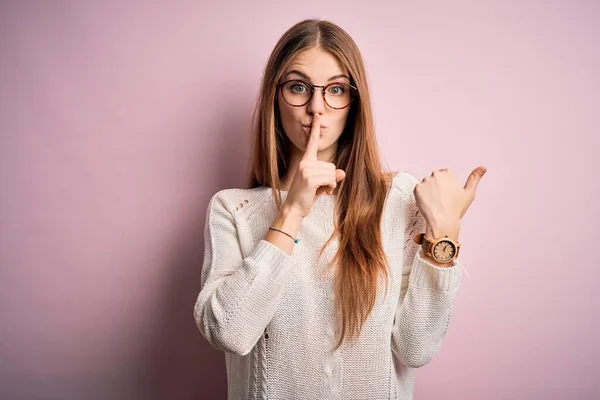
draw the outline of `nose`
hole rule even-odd
[[[316,113],[323,114],[325,110],[325,104],[323,94],[323,88],[319,87],[314,87],[312,96],[307,106],[307,112],[312,115]]]

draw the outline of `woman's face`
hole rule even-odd
[[[337,150],[337,142],[343,131],[348,115],[350,106],[340,109],[333,108],[324,101],[322,88],[314,88],[313,95],[307,104],[299,107],[288,104],[287,100],[297,105],[308,95],[307,87],[298,82],[294,82],[278,90],[278,105],[282,126],[286,135],[293,145],[291,151],[301,156],[304,152],[308,141],[313,114],[320,113],[321,134],[319,144],[319,160],[332,160]],[[282,77],[281,81],[300,80],[316,85],[325,86],[332,83],[339,83],[350,84],[349,74],[342,66],[336,57],[320,48],[316,47],[301,52],[293,59],[289,68]],[[332,85],[327,88],[327,100],[335,107],[345,103],[343,93],[348,87]]]

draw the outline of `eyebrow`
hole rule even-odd
[[[296,74],[301,76],[309,81],[311,81],[310,77],[304,73],[298,70],[291,70],[285,75]],[[350,77],[345,74],[339,74],[333,76],[328,79],[328,82],[340,78],[345,78],[349,80],[350,82]]]

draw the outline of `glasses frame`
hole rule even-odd
[[[329,107],[333,109],[339,110],[344,109],[350,106],[358,93],[358,88],[353,85],[343,82],[332,82],[326,85],[315,85],[308,81],[301,79],[290,79],[285,81],[277,83],[277,86],[281,91],[282,96],[285,102],[289,105],[293,107],[303,107],[311,101],[315,91],[315,88],[321,88],[321,91],[324,103]],[[307,84],[308,87],[310,87],[310,95],[308,99],[304,104],[298,105],[292,104],[287,101],[283,92],[283,87],[290,82],[301,82]],[[332,86],[333,85],[345,85],[351,88],[351,100],[346,106],[342,107],[332,107],[327,101],[325,97],[327,87]]]

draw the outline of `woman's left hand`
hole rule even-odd
[[[425,233],[428,238],[435,239],[446,235],[453,240],[457,240],[460,228],[460,221],[474,200],[477,186],[483,176],[487,171],[486,167],[480,166],[471,172],[464,186],[460,184],[454,172],[448,169],[434,170],[431,175],[424,178],[414,189],[417,205],[427,224],[427,228]]]

